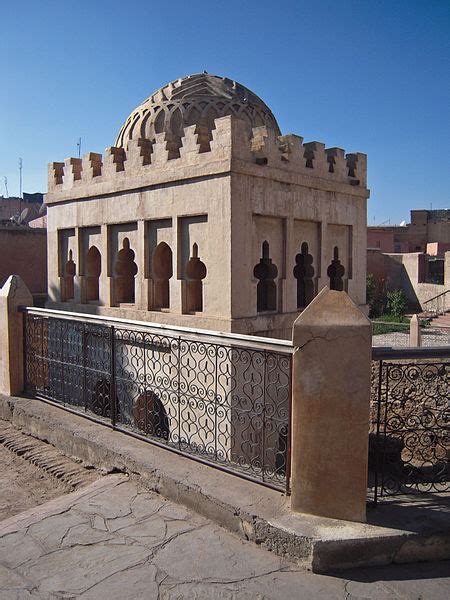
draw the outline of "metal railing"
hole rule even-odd
[[[449,432],[450,412],[449,408],[450,392],[450,345],[446,347],[397,349],[391,348],[373,348],[371,410],[369,444],[369,494],[376,503],[379,498],[433,495],[434,497],[448,494],[450,490],[449,477],[449,460],[450,447]]]
[[[287,490],[289,483],[289,444],[292,354],[293,348],[290,342],[144,323],[50,310],[26,308],[24,312],[25,389],[28,394],[53,402],[160,446],[277,489]]]
[[[26,308],[24,317],[25,385],[29,394],[178,453],[276,489],[288,491],[290,464],[290,421],[292,394],[292,343],[287,341],[182,328],[44,309]],[[448,460],[449,451],[450,346],[418,348],[373,348],[372,388],[369,445],[369,495],[376,503],[379,498],[410,494],[449,493]]]
[[[445,314],[446,312],[450,310],[450,290],[445,290],[445,291],[431,298],[423,303],[424,308],[426,313],[432,316],[437,316]]]

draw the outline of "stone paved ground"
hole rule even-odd
[[[81,490],[58,498],[0,522],[0,596],[1,600],[44,599],[81,599],[220,600],[307,599],[380,600],[393,599],[438,600],[450,597],[450,566],[445,563],[387,567],[346,572],[344,576],[328,576],[312,574],[250,542],[242,541],[215,524],[155,494],[139,489],[138,484],[122,475],[109,475]]]

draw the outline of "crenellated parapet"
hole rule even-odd
[[[83,183],[89,183],[93,178],[101,176],[102,172],[103,162],[103,158],[101,154],[97,153],[90,152],[83,157],[82,161],[81,174]]]
[[[58,188],[56,187],[62,185],[64,176],[64,162],[53,162],[48,164],[48,191],[51,192]]]
[[[310,183],[311,178],[366,188],[366,155],[361,153],[346,154],[342,148],[326,148],[324,144],[316,141],[304,142],[302,137],[291,134],[277,137],[275,130],[266,126],[254,127],[250,135],[240,119],[230,116],[216,119],[212,130],[205,126],[195,125],[185,127],[181,139],[168,132],[156,133],[153,141],[146,139],[130,139],[125,147],[108,147],[103,155],[91,151],[82,158],[68,158],[63,162],[49,163],[48,192],[51,197],[61,191],[74,190],[99,184],[104,184],[113,190],[115,183],[124,182],[117,188],[124,189],[126,180],[133,187],[145,186],[157,181],[175,181],[179,172],[181,177],[199,176],[207,172],[213,172],[212,166],[217,165],[223,171],[243,168],[247,165],[253,165],[252,169],[264,176],[274,177],[273,168],[297,176],[307,176]]]
[[[347,154],[340,148],[326,148],[324,144],[316,141],[304,142],[302,137],[292,134],[281,136],[275,138],[272,131],[268,130],[264,127],[253,128],[252,149],[257,164],[275,167],[280,166],[291,171],[338,182],[365,187],[367,183],[367,164],[366,155],[361,153]]]
[[[120,173],[125,171],[125,162],[127,159],[126,151],[121,147],[110,147],[106,149],[103,162],[104,162],[104,174],[107,176],[113,177],[115,174]]]
[[[79,158],[66,158],[64,162],[63,179],[63,187],[71,187],[77,182],[81,180],[82,164],[82,160]]]

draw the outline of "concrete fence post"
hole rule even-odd
[[[414,314],[410,321],[410,326],[409,345],[412,347],[421,347],[421,339],[420,322],[417,314]]]
[[[0,392],[10,396],[23,392],[24,386],[23,327],[23,314],[18,311],[20,305],[33,306],[33,297],[20,276],[16,275],[11,275],[0,290]]]
[[[294,342],[291,459],[291,508],[296,511],[333,518],[354,521],[366,521],[371,359],[371,323],[345,292],[334,291],[324,288],[296,320],[293,327]]]

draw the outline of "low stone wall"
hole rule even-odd
[[[376,249],[367,249],[367,273],[373,275],[376,280],[383,280],[387,290],[402,289],[407,297],[411,310],[426,310],[425,302],[449,289],[450,281],[450,252],[446,253],[444,272],[445,280],[445,285],[421,282],[426,266],[426,255],[421,253],[388,254]]]

